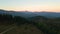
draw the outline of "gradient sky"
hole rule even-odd
[[[26,11],[24,10],[33,11],[48,11],[55,12],[59,12],[60,10],[60,0],[0,0],[0,9],[11,10],[15,10]]]

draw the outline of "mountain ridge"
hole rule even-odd
[[[22,11],[18,12],[20,11],[12,11],[4,10],[0,9],[0,14],[10,14],[14,16],[21,16],[26,18],[38,16],[45,16],[43,17],[53,18],[60,17],[60,13],[56,12],[58,13],[54,12],[34,12]]]

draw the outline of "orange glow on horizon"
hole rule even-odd
[[[29,6],[31,7],[28,6],[26,7],[18,7],[20,8],[16,7],[5,7],[0,9],[3,9],[8,10],[19,11],[27,11],[25,10],[30,11],[34,11],[32,12],[36,11],[40,12],[43,11],[54,12],[60,12],[60,7],[52,6],[53,7],[49,6]]]

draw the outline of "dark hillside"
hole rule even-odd
[[[31,19],[27,19],[23,17],[19,16],[15,16],[8,14],[0,14],[0,33],[5,31],[5,32],[6,34],[10,33],[11,34],[15,32],[17,32],[14,34],[18,33],[19,34],[60,34],[60,18],[48,18],[41,16],[32,17]],[[15,27],[11,29],[11,31],[8,29],[12,27],[13,27]],[[10,31],[6,31],[7,29]],[[14,32],[11,33],[12,30]],[[10,25],[11,25],[11,26],[10,27]]]
[[[38,30],[39,29],[46,34],[60,34],[60,19],[58,18],[48,18],[41,16],[37,17],[39,16],[34,17],[32,18],[32,22],[35,22],[33,23],[36,27],[37,25]],[[40,17],[40,18],[39,19],[39,17]]]

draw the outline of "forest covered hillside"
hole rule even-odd
[[[0,26],[2,27],[2,25],[7,25],[8,26],[14,24],[18,27],[20,27],[18,26],[24,27],[20,25],[26,24],[24,25],[28,24],[33,24],[36,28],[37,26],[37,30],[38,29],[45,34],[60,34],[60,20],[59,18],[53,18],[55,19],[50,18],[52,19],[41,16],[32,17],[31,20],[27,20],[26,18],[19,16],[14,16],[7,14],[0,14]],[[30,27],[29,25],[27,26]],[[58,21],[59,23],[57,23]],[[32,27],[32,26],[31,25],[31,27]],[[2,29],[2,30],[3,30],[4,29]]]

